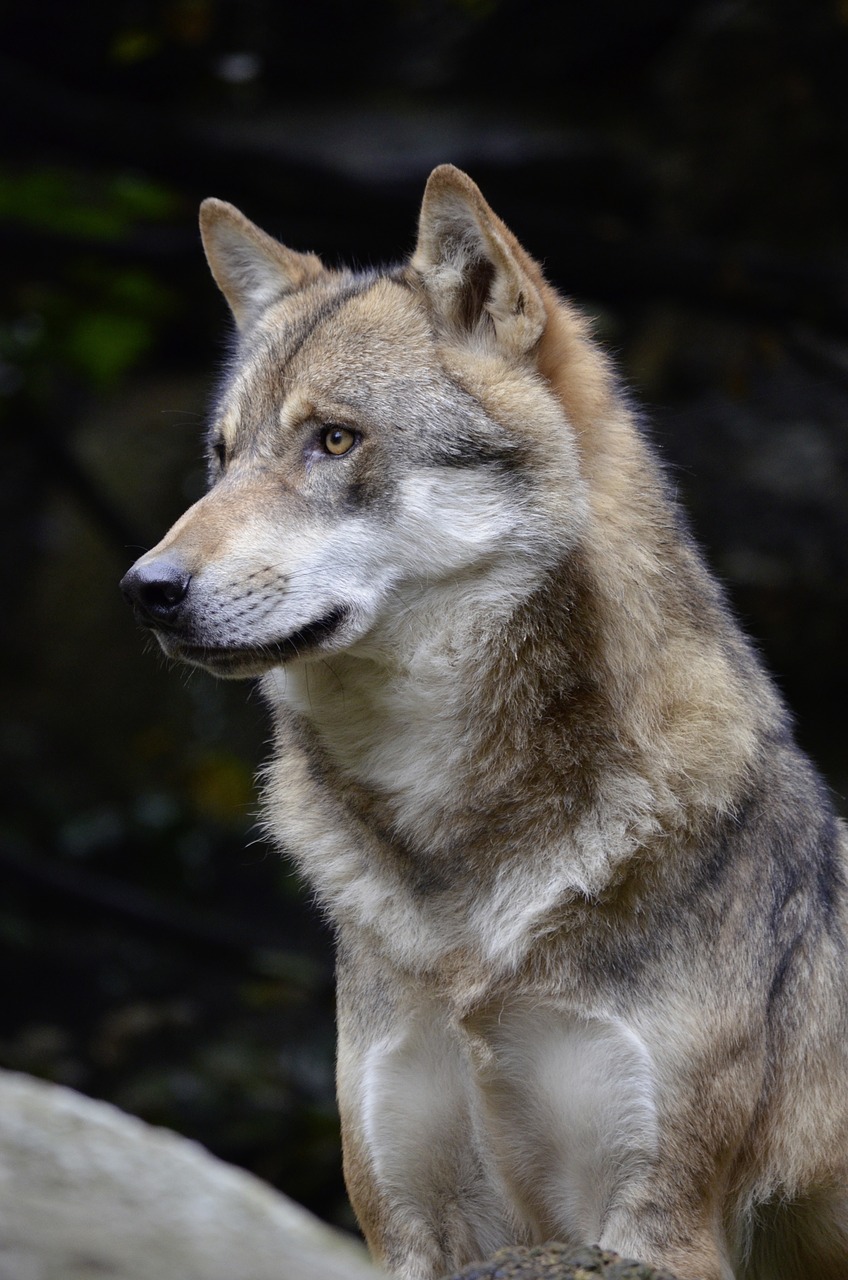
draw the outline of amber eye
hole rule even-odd
[[[357,437],[354,432],[342,426],[332,426],[324,429],[321,434],[321,445],[326,452],[334,456],[340,456],[348,452],[355,445]]]
[[[211,449],[222,471],[226,465],[227,457],[226,445],[222,438],[218,437],[212,442]]]

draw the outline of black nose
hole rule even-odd
[[[121,580],[120,587],[125,597],[142,619],[153,624],[173,623],[187,594],[191,576],[177,560],[165,556],[160,556],[150,561],[137,564]]]

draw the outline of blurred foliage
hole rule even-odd
[[[802,733],[840,788],[848,784],[846,748],[837,715],[848,679],[842,654],[848,605],[848,230],[848,8],[843,0],[601,0],[592,6],[520,0],[379,0],[371,6],[262,0],[95,0],[84,6],[41,0],[0,13],[0,424],[4,443],[0,511],[7,553],[0,564],[5,619],[0,841],[0,963],[4,967],[0,1063],[71,1084],[198,1138],[336,1220],[349,1223],[341,1188],[332,1082],[333,1032],[329,942],[284,859],[255,836],[253,776],[268,728],[250,690],[167,669],[136,631],[115,589],[123,571],[203,489],[199,436],[227,317],[202,264],[193,215],[201,196],[220,193],[296,246],[363,263],[407,252],[425,174],[441,159],[464,165],[554,279],[588,306],[631,381],[659,409],[655,434],[746,620],[758,636],[802,716]]]
[[[24,172],[0,172],[0,219],[66,236],[75,236],[96,241],[117,239],[126,234],[138,219],[153,220],[168,217],[176,211],[178,203],[172,194],[160,185],[136,175],[97,175],[46,166]]]
[[[139,222],[158,221],[173,216],[180,202],[161,185],[130,174],[100,175],[49,166],[0,170],[0,225],[79,243],[58,267],[49,258],[42,271],[35,262],[11,285],[0,320],[0,376],[7,396],[21,393],[49,411],[57,380],[67,375],[93,389],[103,390],[115,385],[154,344],[158,330],[176,305],[173,293],[154,273],[139,266],[116,266],[102,259],[103,243],[123,240]],[[82,245],[90,245],[90,253],[83,253]]]

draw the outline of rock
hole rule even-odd
[[[236,1280],[379,1280],[359,1243],[330,1228],[256,1178],[213,1157],[199,1145],[67,1089],[15,1073],[0,1071],[0,1280]]]
[[[675,1280],[671,1273],[657,1270],[643,1263],[625,1259],[613,1252],[593,1246],[576,1249],[554,1242],[530,1247],[516,1246],[502,1249],[486,1261],[470,1264],[450,1280]]]

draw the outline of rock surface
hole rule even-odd
[[[214,1158],[199,1145],[64,1088],[10,1072],[0,1072],[0,1280],[269,1280],[376,1280],[378,1274],[357,1242],[328,1227],[259,1180]]]
[[[576,1249],[554,1242],[549,1242],[541,1246],[503,1248],[486,1261],[470,1264],[450,1280],[675,1280],[671,1273],[657,1270],[645,1264],[623,1258],[613,1252],[594,1246]]]

